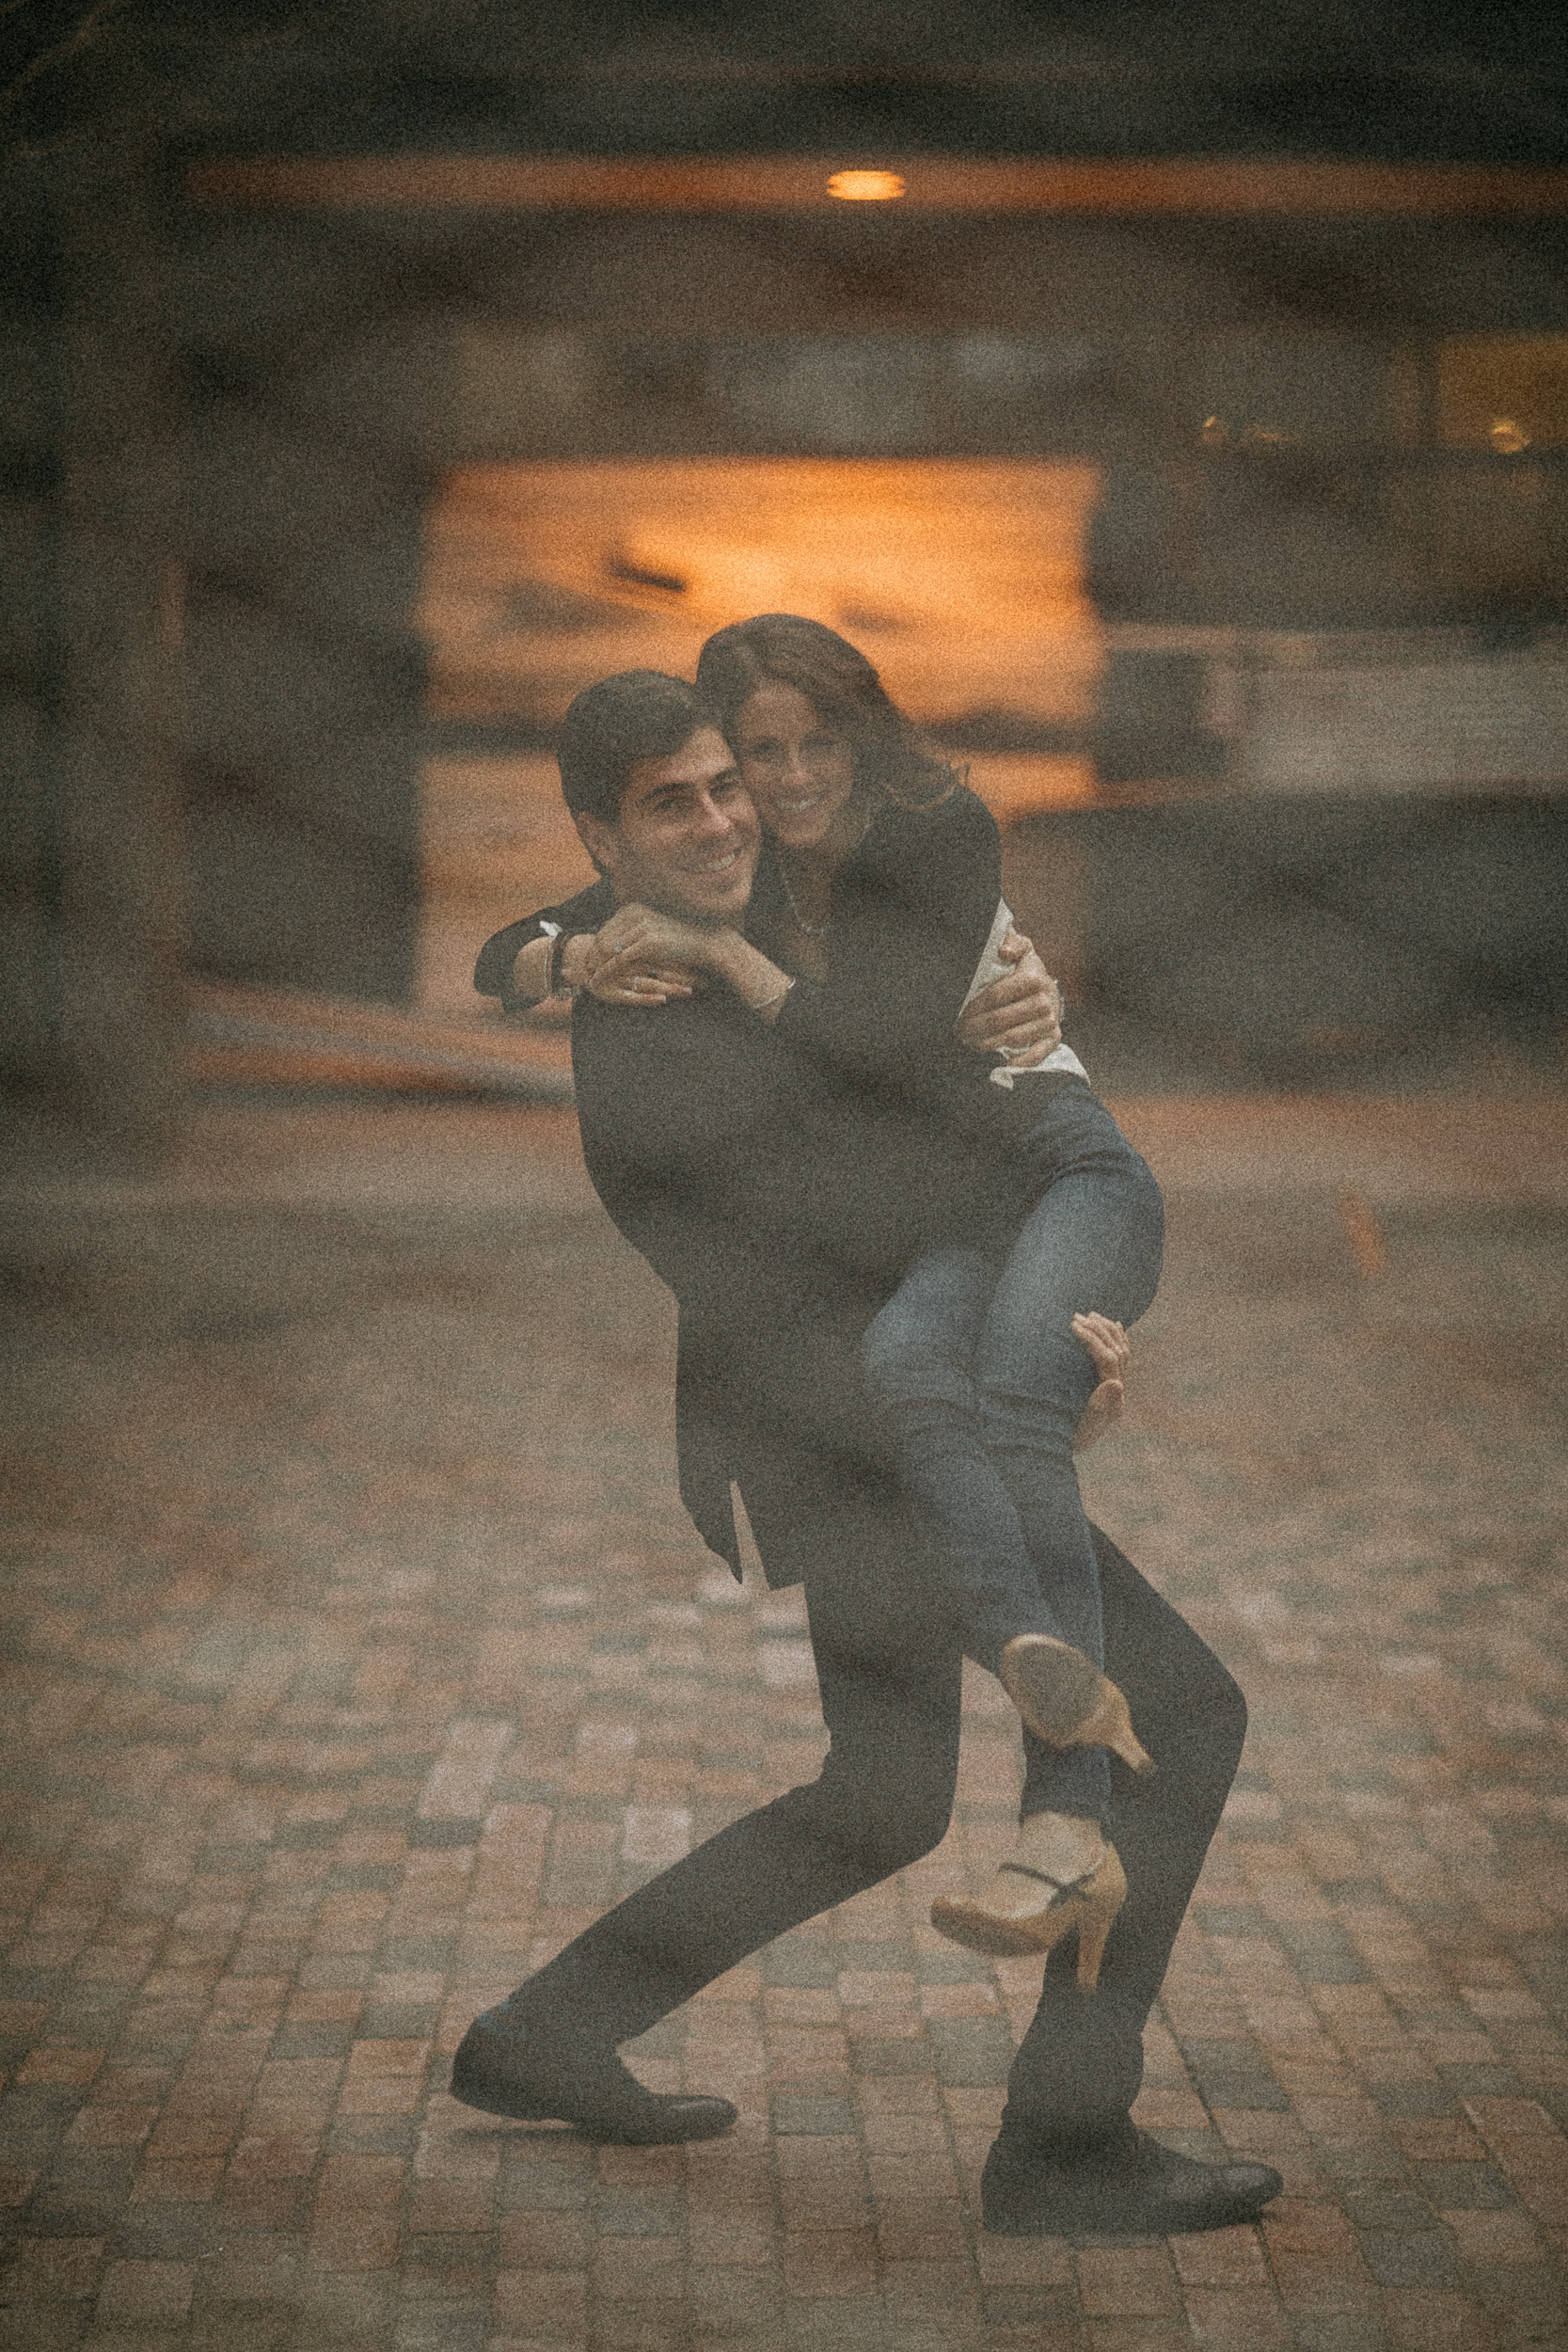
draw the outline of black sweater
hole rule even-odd
[[[958,1042],[952,1032],[992,925],[1001,893],[1000,839],[994,820],[975,796],[959,787],[930,809],[906,809],[883,801],[862,840],[833,880],[827,979],[799,978],[780,1012],[775,1029],[837,1091],[843,1104],[870,1102],[917,1119],[928,1135],[934,1125],[953,1124],[968,1137],[995,1129],[1006,1096],[988,1083],[992,1062]],[[760,866],[747,929],[761,943],[778,935],[786,903],[777,864],[769,854]]]

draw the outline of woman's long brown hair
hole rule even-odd
[[[791,613],[768,613],[728,626],[708,638],[698,660],[696,684],[727,735],[731,734],[742,707],[760,687],[773,683],[794,687],[807,699],[822,723],[843,737],[852,749],[856,787],[911,809],[932,807],[950,795],[959,778],[952,766],[923,746],[913,726],[888,696],[872,663],[846,639],[821,623]]]

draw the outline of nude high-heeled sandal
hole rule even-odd
[[[1051,1746],[1103,1745],[1141,1776],[1152,1775],[1156,1765],[1136,1738],[1124,1694],[1082,1651],[1053,1637],[1026,1632],[1006,1643],[998,1664],[998,1677],[1029,1729]]]
[[[1014,1859],[1001,1865],[988,1895],[974,1898],[939,1898],[931,1906],[931,1924],[940,1933],[967,1948],[992,1957],[1022,1957],[1048,1952],[1076,1930],[1079,1937],[1076,1980],[1081,1991],[1091,1994],[1096,1989],[1107,1937],[1127,1895],[1127,1882],[1115,1848],[1107,1841],[1093,1867],[1076,1879],[1064,1882],[1025,1860]],[[1028,1823],[1024,1825],[1020,1850],[1027,1851]]]

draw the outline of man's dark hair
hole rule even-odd
[[[557,750],[563,797],[573,816],[587,812],[611,826],[617,822],[631,767],[642,760],[667,758],[681,749],[698,728],[717,726],[709,706],[690,684],[660,672],[643,669],[616,674],[584,690],[571,703],[562,726]]]

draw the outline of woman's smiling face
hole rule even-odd
[[[767,830],[786,850],[808,850],[821,844],[851,797],[854,782],[853,752],[847,739],[825,724],[807,697],[795,687],[769,681],[757,689],[738,710],[733,733],[733,746],[742,778]]]

